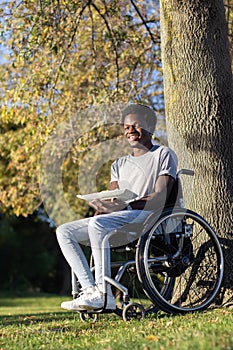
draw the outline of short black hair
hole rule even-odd
[[[135,114],[139,116],[143,116],[152,130],[154,131],[157,121],[157,119],[156,114],[154,110],[148,106],[141,104],[130,104],[122,111],[121,122],[123,125],[124,123],[125,117],[130,114]]]

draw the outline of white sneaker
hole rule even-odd
[[[110,284],[107,284],[107,303],[105,309],[110,310],[114,310],[116,309],[116,305],[115,298],[112,292],[112,289]],[[99,290],[101,293],[102,295],[103,293],[103,286],[102,284],[98,284],[97,286]],[[102,296],[103,298],[103,303],[104,301],[104,295]]]
[[[93,286],[86,289],[85,289],[79,297],[71,301],[62,302],[61,307],[67,310],[72,310],[76,311],[89,310],[99,309],[103,307],[104,305],[104,295],[98,288]],[[112,294],[107,294],[107,302],[106,309],[111,310],[112,310],[116,309],[116,305],[114,296]]]
[[[78,299],[75,299],[71,301],[65,301],[61,303],[61,308],[64,308],[62,309],[73,311],[71,310],[76,311],[81,311],[85,310],[83,309],[78,305],[77,300]]]
[[[83,297],[84,293],[86,296],[91,295],[98,289],[94,286],[90,286],[92,287],[89,287],[83,291],[81,292],[80,296],[75,299],[74,299],[70,301],[66,301],[61,303],[61,308],[68,310],[75,310],[73,311],[85,310],[85,308],[81,308],[79,304],[79,301],[81,297]]]
[[[98,290],[97,290],[91,295],[86,296],[85,294],[81,295],[78,301],[79,307],[83,309],[91,310],[103,308],[104,304],[104,294]],[[108,295],[107,293],[107,303],[105,309],[112,310],[116,309],[116,305],[114,296],[112,295]]]

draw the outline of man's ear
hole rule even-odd
[[[150,131],[148,127],[147,129],[142,129],[149,135],[150,135],[151,138],[153,134],[153,132],[151,132],[151,129]]]

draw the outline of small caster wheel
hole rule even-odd
[[[82,312],[80,314],[80,318],[82,322],[96,322],[98,318],[98,314],[94,313]]]
[[[146,312],[144,308],[141,304],[135,303],[131,303],[127,305],[123,310],[122,316],[124,321],[129,321],[132,319],[136,319],[140,320],[144,318],[145,318],[145,316]]]

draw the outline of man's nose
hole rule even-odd
[[[134,125],[130,125],[129,128],[129,132],[134,132],[135,130],[135,126]]]

